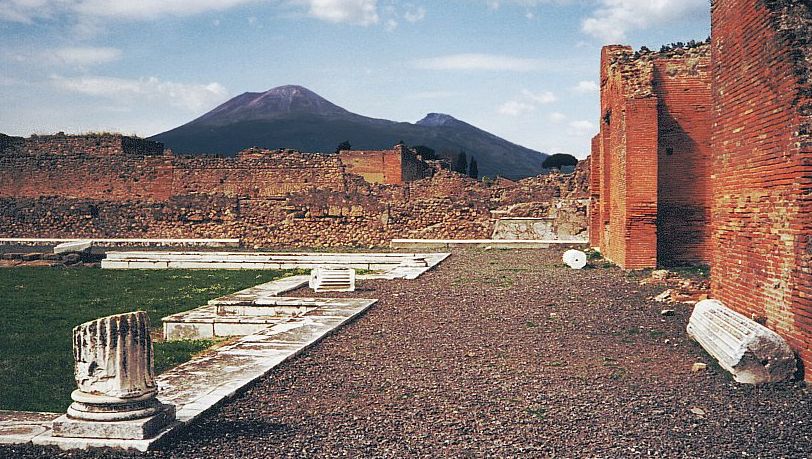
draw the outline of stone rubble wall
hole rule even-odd
[[[713,234],[714,244],[711,283],[713,297],[746,316],[765,322],[766,326],[782,335],[803,360],[808,382],[812,379],[812,6],[807,2],[773,0],[713,0],[712,5],[713,98],[715,123],[713,131]]]
[[[0,170],[19,173],[0,173],[0,237],[91,238],[239,238],[248,246],[336,247],[341,246],[385,246],[394,238],[484,239],[491,236],[496,220],[502,216],[545,217],[562,208],[583,213],[581,230],[586,230],[586,208],[574,202],[587,195],[588,167],[582,165],[573,175],[552,174],[515,182],[501,181],[491,185],[442,169],[430,177],[401,184],[370,183],[357,175],[347,173],[339,156],[253,149],[242,152],[234,159],[210,156],[178,157],[168,154],[159,157],[100,155],[76,150],[59,155],[22,153],[13,146],[0,153]],[[572,217],[567,227],[578,225],[579,217]],[[7,143],[20,143],[9,137]]]

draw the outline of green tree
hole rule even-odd
[[[577,166],[578,160],[573,156],[568,154],[558,153],[545,159],[542,165],[543,168],[548,169],[556,169],[560,170],[564,166]]]
[[[340,151],[347,150],[351,150],[351,145],[348,140],[345,140],[338,145],[336,149],[336,153],[339,153]]]
[[[478,179],[478,165],[476,159],[472,156],[469,164],[468,175],[470,177],[474,179]]]

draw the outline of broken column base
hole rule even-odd
[[[148,439],[155,436],[165,427],[175,420],[175,407],[171,405],[161,405],[157,413],[144,418],[118,421],[95,421],[75,419],[67,415],[63,415],[53,421],[53,437],[59,437],[140,440]]]

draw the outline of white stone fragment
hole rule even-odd
[[[719,362],[720,366],[732,374],[737,383],[757,384],[782,381],[790,378],[796,370],[796,363],[794,354],[783,338],[767,328],[728,308],[716,300],[703,300],[696,304],[687,327],[688,334]]]
[[[316,292],[325,292],[329,291],[338,292],[351,292],[355,290],[355,280],[356,276],[355,269],[351,268],[339,268],[319,267],[311,271],[311,275],[309,287]]]
[[[562,258],[564,263],[573,269],[581,269],[585,267],[587,263],[587,255],[582,251],[573,249],[569,249],[564,253]]]
[[[59,244],[54,247],[54,253],[57,254],[61,253],[80,252],[84,252],[89,250],[92,246],[92,241],[86,240],[88,241],[74,241],[66,242]]]
[[[78,388],[70,395],[74,402],[68,407],[67,415],[53,421],[54,436],[132,439],[143,439],[153,435],[174,418],[174,408],[160,403],[156,397],[158,390],[154,377],[153,350],[148,316],[144,311],[139,311],[100,318],[75,327],[73,331],[73,347],[75,362],[75,378]]]

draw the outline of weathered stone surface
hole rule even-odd
[[[572,249],[568,250],[564,253],[562,258],[564,263],[573,269],[581,269],[585,267],[587,263],[587,256],[583,251]]]
[[[757,384],[788,380],[796,370],[796,361],[792,351],[783,338],[767,328],[728,308],[716,300],[705,300],[697,303],[690,318],[687,330],[690,336],[694,339],[713,357],[719,362],[720,366],[732,374],[737,383]]]
[[[160,409],[148,417],[111,422],[107,421],[92,421],[75,419],[68,415],[64,415],[53,421],[52,430],[52,435],[59,437],[139,440],[152,438],[175,419],[175,408],[171,405],[160,405]]]
[[[75,241],[60,243],[54,247],[54,253],[56,254],[74,252],[82,252],[89,251],[92,246],[92,241]]]
[[[355,290],[355,270],[351,268],[334,268],[325,267],[312,269],[309,285],[315,292],[325,292],[329,291],[340,292],[350,292]]]
[[[148,316],[144,311],[109,316],[94,320],[75,327],[73,331],[74,343],[75,377],[78,388],[70,395],[74,401],[68,409],[67,415],[54,421],[53,432],[54,436],[129,439],[143,439],[155,434],[174,419],[174,409],[159,402],[156,398],[158,388],[154,379],[153,352]]]

